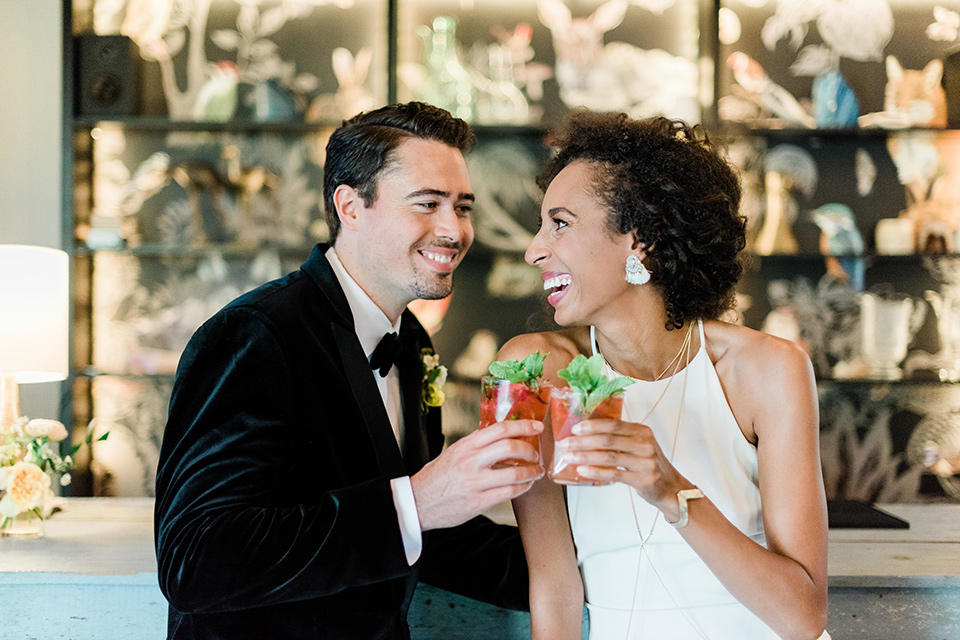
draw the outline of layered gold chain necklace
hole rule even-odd
[[[639,424],[645,424],[665,396],[680,370],[681,362],[683,366],[683,380],[671,451],[668,460],[672,465],[677,448],[679,432],[682,421],[689,370],[693,324],[692,322],[677,354],[664,370],[655,380],[659,381],[668,370],[673,366],[673,373],[662,391]],[[638,588],[643,557],[646,552],[646,545],[653,534],[661,513],[658,509],[649,530],[644,536],[641,528],[634,501],[634,489],[626,484],[636,532],[640,540],[637,567],[626,633],[626,638],[629,639]],[[700,637],[707,640],[706,636],[677,603],[650,560],[650,568],[673,603]],[[622,419],[627,422],[625,414]]]

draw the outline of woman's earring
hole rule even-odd
[[[626,275],[625,280],[629,283],[635,285],[642,285],[648,282],[651,277],[650,271],[644,266],[639,258],[635,255],[631,254],[626,258]]]

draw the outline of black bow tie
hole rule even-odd
[[[403,349],[403,342],[400,336],[396,332],[391,332],[384,335],[371,355],[370,360],[370,365],[373,370],[379,370],[380,377],[386,377],[389,371],[395,363],[399,366]]]

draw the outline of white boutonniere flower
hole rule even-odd
[[[447,380],[447,368],[439,363],[439,357],[429,348],[422,348],[421,355],[423,373],[422,386],[422,408],[425,412],[431,407],[440,407],[446,398],[442,388]]]

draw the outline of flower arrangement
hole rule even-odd
[[[422,408],[425,412],[431,407],[440,407],[446,398],[442,388],[447,378],[447,368],[439,363],[439,357],[431,348],[422,348],[421,352],[422,370],[423,368]]]
[[[94,421],[88,428],[82,443],[71,446],[64,440],[68,435],[63,423],[53,420],[19,417],[10,428],[0,432],[0,521],[0,529],[5,529],[11,525],[16,517],[22,513],[30,514],[29,519],[35,517],[43,519],[48,500],[55,496],[50,487],[52,473],[60,473],[60,485],[67,486],[71,479],[68,471],[74,467],[74,456],[78,449],[85,444],[89,446],[92,442]],[[57,451],[51,448],[51,443],[60,443]],[[105,433],[97,440],[105,440],[109,433]]]

